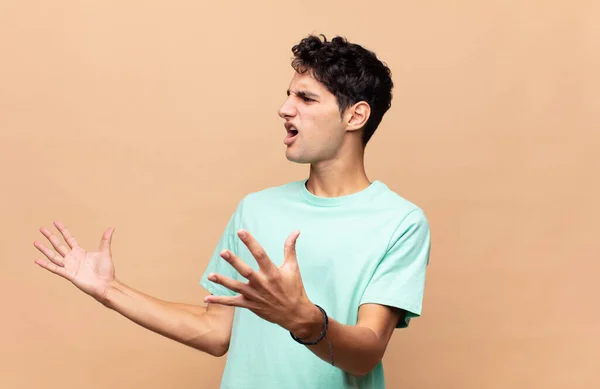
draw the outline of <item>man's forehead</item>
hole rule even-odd
[[[323,85],[307,72],[302,74],[296,73],[292,79],[289,85],[288,92],[291,93],[303,92],[315,94],[323,94],[323,91],[327,89]]]

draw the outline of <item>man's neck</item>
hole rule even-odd
[[[306,185],[308,190],[314,195],[322,197],[337,197],[347,195],[358,192],[367,188],[371,183],[366,174],[362,157],[359,160],[355,159],[353,163],[344,163],[344,161],[340,160],[318,164],[311,164],[309,178]]]

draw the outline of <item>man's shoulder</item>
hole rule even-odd
[[[392,189],[385,184],[381,182],[383,189],[380,193],[378,204],[389,212],[400,216],[417,215],[421,217],[425,217],[425,211],[415,202],[402,195],[400,191]]]

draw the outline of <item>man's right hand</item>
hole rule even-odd
[[[76,240],[62,223],[56,221],[54,224],[68,245],[66,246],[59,237],[45,228],[41,228],[40,232],[50,241],[56,252],[37,241],[33,243],[48,259],[36,259],[36,264],[70,281],[80,289],[102,303],[105,306],[116,311],[136,323],[159,334],[215,356],[222,356],[227,352],[230,342],[234,312],[234,307],[209,304],[208,306],[176,303],[161,300],[138,291],[126,285],[115,278],[115,272],[111,256],[111,242],[114,228],[107,229],[102,236],[98,251],[90,252],[80,247]]]
[[[46,228],[41,228],[40,232],[45,236],[54,248],[56,252],[37,240],[33,245],[44,254],[47,259],[36,259],[35,263],[53,273],[63,277],[71,282],[80,289],[105,305],[105,296],[111,284],[115,279],[115,271],[111,256],[111,242],[114,228],[110,228],[105,231],[101,239],[98,251],[87,251],[78,245],[76,240],[61,221],[53,223],[63,237],[68,247],[63,243],[61,239]]]

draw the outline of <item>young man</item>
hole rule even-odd
[[[49,260],[36,260],[37,264],[69,280],[82,290],[141,326],[215,356],[228,354],[221,389],[385,388],[382,358],[394,329],[407,327],[411,318],[420,315],[426,270],[429,261],[430,235],[428,221],[420,208],[389,189],[382,181],[369,181],[364,168],[364,149],[391,103],[392,82],[389,70],[373,53],[340,37],[330,40],[309,36],[292,48],[294,74],[279,114],[284,121],[286,156],[292,162],[310,164],[309,178],[246,195],[237,205],[200,281],[211,294],[205,298],[206,307],[162,301],[134,290],[115,278],[110,251],[113,228],[104,232],[98,252],[85,252],[61,222],[54,222],[68,246],[45,228],[40,229],[58,253],[36,241],[35,245]]]

